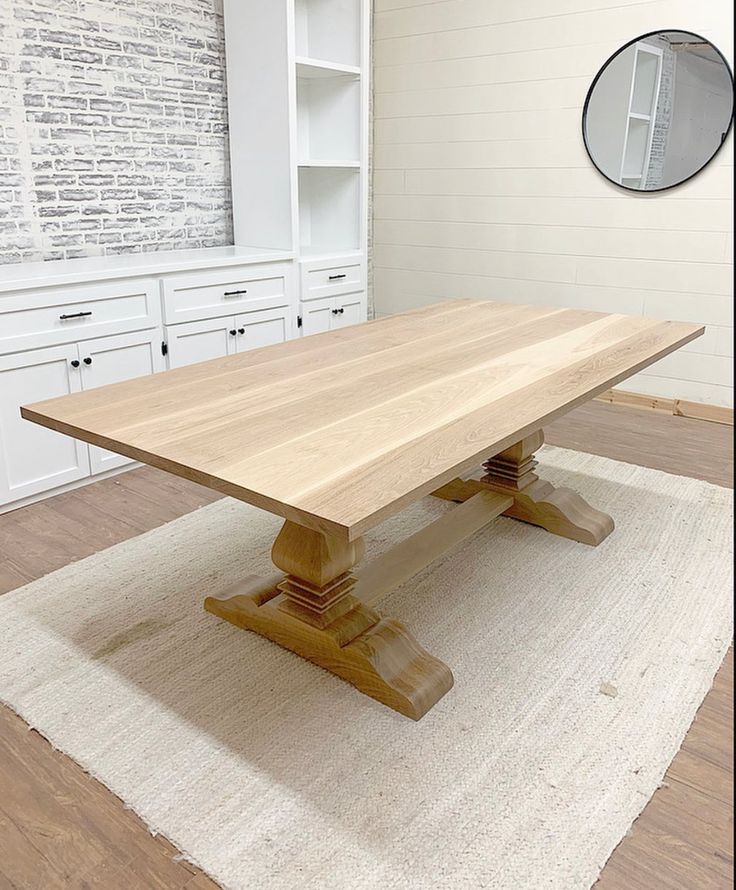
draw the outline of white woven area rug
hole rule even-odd
[[[660,783],[728,647],[731,636],[731,492],[706,483],[549,447],[542,452],[543,473],[553,482],[569,484],[616,517],[617,531],[597,549],[576,544],[508,519],[497,520],[384,601],[382,611],[404,620],[424,645],[453,668],[456,687],[418,724],[357,693],[352,687],[256,635],[241,631],[202,610],[203,597],[254,571],[270,572],[269,550],[280,520],[234,500],[223,500],[0,597],[0,697],[37,729],[120,796],[154,831],[163,833],[223,886],[245,890],[390,890],[396,888],[444,890],[588,890],[613,849]],[[369,558],[452,505],[429,498],[369,535]]]

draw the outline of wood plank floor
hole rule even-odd
[[[28,727],[7,708],[0,708],[0,888],[134,890],[206,890],[217,886],[197,869],[177,859],[177,851],[160,837],[155,839],[121,801]],[[720,890],[733,887],[733,656],[730,652],[660,790],[611,857],[597,885],[598,890]],[[0,517],[0,594],[106,547],[153,528],[216,499],[216,493],[150,468],[141,468]],[[594,402],[547,427],[547,442],[727,485],[733,485],[732,429],[715,424]]]

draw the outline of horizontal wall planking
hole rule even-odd
[[[376,243],[374,251],[374,265],[420,271],[437,271],[442,273],[490,275],[496,277],[516,277],[544,281],[566,282],[605,287],[615,283],[616,287],[655,291],[682,292],[729,297],[731,289],[731,267],[725,264],[662,261],[658,260],[634,260],[622,258],[566,256],[553,253],[538,253],[503,251],[446,247],[424,247],[382,244]]]
[[[438,59],[491,55],[496,51],[506,53],[543,49],[553,46],[568,46],[572,48],[590,43],[590,35],[604,35],[612,46],[604,59],[619,45],[637,34],[662,27],[663,21],[672,22],[692,18],[692,0],[655,0],[648,3],[571,13],[540,19],[530,19],[486,25],[463,27],[464,17],[456,16],[454,29],[428,33],[424,32],[424,22],[418,23],[414,15],[414,32],[400,37],[376,39],[374,46],[374,63],[378,69],[384,65],[403,64]],[[706,19],[700,18],[700,29],[711,30],[718,24],[713,20],[708,20],[706,8]]]
[[[535,167],[533,168],[584,167],[589,161],[582,139],[574,129],[568,137],[531,136],[527,138],[502,140],[460,141],[415,142],[399,144],[374,144],[374,162],[376,169],[467,169]],[[731,162],[732,140],[728,142],[713,163],[727,165]]]
[[[733,282],[732,268],[724,263],[675,262],[657,259],[638,260],[598,257],[582,257],[577,260],[577,283],[604,286],[615,282],[617,287],[644,289],[652,291],[685,292],[693,294],[719,295],[730,298]]]
[[[374,120],[389,117],[421,116],[445,114],[481,113],[530,109],[546,109],[581,108],[591,79],[584,76],[551,80],[540,78],[536,80],[507,83],[493,83],[461,88],[430,89],[414,92],[391,92],[374,95]]]
[[[476,223],[379,220],[374,227],[374,245],[468,249],[580,256],[646,259],[653,257],[663,260],[698,262],[705,263],[723,263],[730,236],[722,232],[665,231],[652,229],[522,226]]]
[[[579,167],[547,169],[543,168],[469,169],[376,170],[374,174],[374,195],[393,195],[410,194],[430,196],[445,195],[494,196],[528,196],[532,194],[542,197],[608,197],[630,202],[632,198],[631,192],[618,187],[602,176],[588,162]],[[720,156],[695,178],[678,187],[656,194],[657,202],[692,198],[700,200],[713,198],[722,199],[733,192],[733,165],[719,162]],[[726,258],[732,260],[732,242],[729,242],[729,251]]]
[[[678,351],[662,359],[646,369],[648,375],[673,379],[685,379],[695,382],[706,383],[716,381],[725,386],[733,386],[733,364],[729,357],[693,353],[682,350]]]
[[[598,287],[588,285],[502,278],[466,274],[462,275],[386,268],[375,265],[375,303],[377,312],[401,312],[444,299],[461,298],[483,299],[586,309],[595,311],[645,315],[656,318],[677,320],[733,328],[733,301],[727,297],[618,288],[614,286]]]
[[[702,382],[653,376],[641,371],[618,386],[626,390],[664,398],[687,400],[695,402],[728,407],[733,407],[733,388],[715,382]]]
[[[526,139],[541,139],[558,138],[561,131],[574,132],[580,121],[580,111],[576,108],[554,110],[548,109],[500,112],[496,114],[448,115],[436,115],[417,118],[383,118],[375,121],[374,138],[380,145],[422,143],[472,142]]]
[[[514,167],[531,166],[548,168],[582,166],[585,159],[584,148],[580,139],[574,136],[567,138],[548,138],[469,142],[445,142],[374,145],[374,161],[376,169],[415,169],[430,168],[445,169]]]
[[[380,67],[375,70],[374,88],[377,94],[407,91],[422,91],[446,88],[457,88],[483,84],[523,82],[540,79],[540,68],[544,69],[545,79],[592,77],[610,53],[610,41],[592,43],[578,47],[572,53],[568,47],[552,47],[540,50],[456,59],[445,59]]]
[[[681,347],[682,351],[691,352],[706,355],[733,356],[733,342],[734,328],[725,326],[707,325],[703,336]]]
[[[576,275],[577,258],[545,254],[514,253],[477,250],[460,250],[449,248],[408,247],[401,245],[374,244],[374,263],[376,267],[395,268],[411,271],[461,275],[465,274],[491,276],[501,278],[523,278],[531,280],[574,283]]]
[[[621,201],[617,198],[548,198],[531,195],[523,197],[448,196],[374,196],[374,218],[378,227],[383,219],[430,221],[479,222],[512,225],[576,226],[580,227],[611,228],[625,227],[675,230],[733,232],[732,202],[726,198],[715,200],[658,201],[632,194],[628,201]]]
[[[434,33],[459,27],[470,28],[488,25],[541,19],[545,20],[558,16],[626,6],[649,6],[652,0],[555,0],[554,6],[550,6],[549,0],[527,0],[522,4],[493,3],[488,0],[418,0],[376,0],[374,8],[374,39],[383,39],[421,33]],[[421,10],[421,25],[416,26],[416,6],[426,7]]]

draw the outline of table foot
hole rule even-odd
[[[609,515],[590,506],[580,495],[567,487],[556,488],[550,483],[543,480],[534,472],[537,466],[533,455],[545,442],[541,429],[483,463],[486,474],[479,480],[454,480],[435,492],[436,496],[455,501],[465,501],[481,490],[490,490],[513,497],[513,504],[504,511],[504,515],[544,528],[554,534],[594,546],[599,544],[614,530],[614,521]]]
[[[274,563],[289,573],[284,577],[264,580],[249,578],[237,589],[205,599],[205,609],[242,628],[254,631],[339,676],[365,694],[417,721],[453,686],[451,669],[423,649],[401,622],[384,617],[351,594],[358,580],[349,571],[363,553],[362,541],[345,543],[287,521],[276,541],[272,553]]]
[[[496,491],[511,494],[515,500],[513,506],[507,510],[505,515],[542,527],[554,534],[591,545],[598,545],[613,531],[614,523],[610,516],[591,507],[580,495],[568,488],[557,488],[538,477],[534,471],[537,465],[533,455],[544,443],[544,433],[540,430],[486,461],[483,466],[487,473],[480,481]]]

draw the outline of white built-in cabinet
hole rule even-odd
[[[368,209],[368,159],[370,44],[370,0],[224,0],[234,235],[237,244],[258,244],[295,253],[300,270],[300,311],[304,334],[327,329],[322,322],[315,327],[311,320],[342,308],[336,304],[328,310],[307,304],[328,296],[346,297],[353,323],[367,319],[366,280]],[[341,275],[340,265],[352,266],[350,275],[333,278],[328,292],[320,293],[309,280],[318,276]],[[331,319],[336,325],[348,317],[348,309]]]
[[[219,357],[284,342],[300,335],[298,266],[286,252],[223,248],[201,251],[165,253],[144,258],[83,260],[22,266],[4,270],[0,284],[0,512],[131,465],[132,459],[82,442],[21,419],[21,406]],[[218,267],[176,271],[180,263],[190,266],[197,261],[219,263]],[[153,274],[141,275],[141,266]]]

